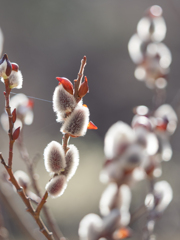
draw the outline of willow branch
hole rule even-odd
[[[70,138],[69,134],[64,134],[62,140],[62,145],[65,152],[65,154],[68,150],[68,147],[67,146]]]
[[[11,90],[9,87],[9,80],[7,79],[4,80],[6,91],[4,93],[6,105],[5,104],[6,111],[8,115],[9,123],[9,129],[8,133],[9,137],[9,151],[8,166],[11,167],[12,167],[13,151],[13,147],[14,143],[12,135],[13,133],[13,125],[12,118],[11,109],[9,105],[9,97]]]
[[[22,132],[21,132],[20,136],[17,141],[17,145],[22,159],[25,163],[27,167],[28,172],[31,179],[32,187],[33,187],[35,192],[37,195],[37,196],[41,198],[41,192],[37,181],[35,177],[34,166],[34,165],[29,156],[29,154],[26,148],[23,143],[23,139]],[[57,224],[51,215],[46,205],[44,205],[42,209],[43,211],[48,224],[54,235],[55,239],[59,239],[64,236],[58,227]]]
[[[46,191],[44,195],[41,200],[41,201],[38,205],[36,210],[36,214],[39,216],[41,210],[44,205],[45,204],[48,197],[48,192]]]
[[[20,186],[14,176],[11,168],[6,164],[4,159],[3,158],[2,153],[1,152],[0,155],[1,162],[4,166],[6,170],[9,175],[10,179],[8,180],[13,184],[17,191],[17,192],[23,201],[27,208],[26,207],[26,211],[30,213],[35,220],[38,225],[40,230],[48,240],[54,240],[53,234],[50,232],[48,230],[44,224],[42,220],[38,214],[37,214],[32,205],[30,200],[26,195],[23,188],[21,187]]]

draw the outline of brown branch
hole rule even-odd
[[[21,158],[25,163],[27,167],[28,172],[31,180],[32,186],[33,187],[35,192],[37,195],[37,196],[41,198],[42,195],[37,181],[35,177],[34,166],[34,165],[29,156],[29,154],[26,148],[23,143],[23,138],[22,131],[17,141],[17,146],[19,150]],[[63,235],[56,223],[49,211],[47,207],[47,206],[44,205],[42,209],[43,211],[48,224],[54,235],[55,239],[59,239],[64,236]]]
[[[75,89],[74,93],[74,96],[77,102],[79,102],[81,99],[78,94],[78,91],[81,84],[84,72],[84,70],[86,65],[87,59],[85,55],[84,57],[81,61],[81,64],[79,72],[76,80],[74,80],[74,86],[75,84],[74,89]]]
[[[14,219],[16,219],[16,223],[24,234],[25,234],[28,239],[35,239],[39,240],[43,238],[44,240],[43,234],[42,237],[38,236],[38,239],[34,237],[33,233],[32,228],[29,228],[29,225],[27,221],[24,221],[24,220],[21,213],[20,214],[20,210],[19,206],[15,205],[14,201],[13,203],[12,201],[12,197],[8,195],[8,196],[5,195],[3,191],[0,190],[0,197],[3,202],[3,204],[7,210],[9,215]],[[7,179],[2,179],[5,181],[8,183],[8,182]],[[9,183],[11,186],[12,184],[9,181]],[[14,193],[14,190],[13,189],[9,189],[12,190]],[[35,222],[34,224],[36,224]],[[2,187],[2,184],[1,185]]]
[[[65,152],[65,154],[68,150],[68,146],[67,148],[68,142],[70,138],[69,134],[64,134],[62,140],[62,145]]]
[[[12,167],[13,151],[13,147],[14,141],[12,135],[13,129],[13,125],[12,118],[11,109],[9,105],[9,97],[11,90],[9,87],[9,80],[7,79],[4,80],[6,91],[7,92],[4,92],[5,99],[6,105],[5,104],[6,111],[8,115],[9,123],[9,129],[8,133],[9,137],[9,151],[8,166],[11,167]]]
[[[36,210],[36,214],[39,216],[41,210],[46,202],[46,201],[48,197],[48,192],[46,191],[44,195],[41,200],[41,201],[38,205]]]
[[[9,182],[10,180],[16,189],[18,193],[25,204],[27,208],[27,210],[33,217],[38,225],[40,230],[48,240],[54,240],[53,234],[50,232],[48,230],[44,224],[42,220],[39,215],[40,214],[37,214],[32,205],[30,200],[26,195],[23,188],[19,185],[13,174],[12,169],[13,150],[13,146],[15,141],[13,139],[13,130],[14,124],[12,120],[11,107],[10,109],[9,102],[9,98],[11,90],[9,86],[9,81],[10,80],[6,79],[4,80],[6,92],[4,92],[5,100],[5,105],[8,116],[9,122],[9,129],[8,133],[9,137],[9,151],[8,166],[5,162],[3,158],[2,153],[0,153],[0,157],[1,161],[10,177]]]
[[[30,213],[35,220],[38,225],[40,230],[48,240],[54,240],[53,234],[50,232],[48,230],[44,224],[42,220],[39,215],[40,214],[37,214],[32,205],[30,200],[25,194],[24,190],[18,183],[13,174],[11,167],[10,167],[6,164],[4,159],[3,158],[2,153],[0,153],[0,156],[1,162],[4,166],[6,170],[9,175],[10,179],[8,180],[13,184],[17,191],[17,192],[23,201],[27,208],[26,207],[26,211]]]

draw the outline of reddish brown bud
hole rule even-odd
[[[11,64],[8,58],[7,54],[4,54],[3,59],[2,57],[2,62],[5,60],[7,62],[6,75],[9,76],[11,74],[12,68]]]
[[[65,90],[71,94],[73,95],[73,85],[67,78],[63,78],[57,77],[55,78],[59,81],[59,85],[62,84]]]
[[[85,96],[89,91],[88,82],[87,78],[85,75],[85,80],[81,85],[78,92],[79,97],[81,97],[81,98]]]
[[[167,126],[169,122],[167,118],[162,118],[164,119],[157,119],[157,122],[156,129],[162,131],[166,131],[167,127]]]
[[[97,130],[98,129],[96,125],[91,121],[90,121],[87,127],[87,129],[92,129]]]
[[[32,108],[34,107],[34,101],[29,99],[27,105],[27,107]]]
[[[20,127],[18,127],[14,132],[12,138],[14,139],[12,140],[16,140],[19,136],[20,132]]]
[[[12,113],[12,120],[14,124],[16,120],[16,108],[15,108]]]
[[[19,68],[18,64],[14,63],[11,63],[12,69],[14,71],[18,72]]]
[[[114,239],[125,239],[130,237],[131,235],[131,231],[127,228],[120,228],[120,229],[116,231],[113,235],[114,235]]]

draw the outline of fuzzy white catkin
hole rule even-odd
[[[59,122],[63,121],[65,114],[66,113],[70,113],[75,108],[76,104],[77,104],[75,99],[73,95],[72,95],[64,89],[63,85],[61,84],[55,88],[55,90],[53,96],[53,109],[55,113],[56,111],[57,117],[57,121]]]
[[[92,213],[87,215],[81,220],[79,227],[78,233],[79,233],[80,240],[92,240],[97,239],[99,233],[101,232],[102,228],[102,219],[97,215]]]
[[[154,189],[154,194],[155,192],[156,196],[159,196],[160,197],[160,201],[156,207],[156,210],[159,212],[163,212],[167,207],[169,205],[173,198],[173,193],[172,189],[170,185],[167,181],[160,181],[156,183],[155,182]]]
[[[120,153],[124,146],[129,144],[133,142],[135,139],[135,134],[130,126],[124,122],[118,121],[118,122],[112,125],[107,132],[105,136],[104,148],[104,152],[107,159],[111,159],[117,157]]]
[[[167,131],[168,129],[169,134],[173,134],[176,129],[177,125],[178,119],[177,115],[174,110],[171,106],[172,105],[166,104],[161,105],[155,112],[154,115],[156,118],[167,118],[169,122],[167,126]]]
[[[67,152],[65,157],[66,163],[66,167],[64,172],[62,173],[67,177],[67,181],[68,181],[72,178],[76,171],[79,164],[79,152],[77,148],[73,145],[68,145],[69,150]]]
[[[120,160],[122,163],[122,167],[127,170],[131,170],[135,169],[135,168],[140,166],[142,163],[148,159],[148,156],[146,152],[143,148],[143,147],[137,144],[131,144],[126,150],[125,152],[120,159]]]
[[[45,188],[47,191],[51,196],[51,197],[55,198],[61,196],[64,192],[67,186],[66,177],[62,175],[58,176],[57,176],[50,180],[51,181],[47,183]]]
[[[19,89],[22,88],[23,81],[23,77],[21,71],[18,70],[18,72],[12,71],[9,77],[9,80],[10,88],[15,88]]]
[[[79,105],[76,106],[76,107],[69,117],[67,117],[64,123],[61,128],[61,132],[63,133],[67,133],[76,137],[83,136],[86,134],[87,128],[89,121],[89,110],[87,107]]]
[[[18,94],[17,94],[10,99],[10,103],[12,111],[16,108],[17,119],[20,118],[23,123],[27,125],[31,125],[33,121],[34,117],[34,115],[31,107],[28,106],[29,100],[29,98],[24,94],[20,93]]]
[[[113,202],[115,195],[116,194],[118,189],[116,184],[114,183],[110,183],[105,190],[102,195],[100,201],[99,205],[100,211],[103,216],[105,216],[109,214],[111,209],[111,206]]]
[[[53,172],[58,173],[63,169],[66,167],[65,156],[65,154],[62,145],[55,141],[51,141],[47,146],[44,151],[44,161],[45,167],[48,173],[49,172]]]
[[[25,187],[26,185],[26,187],[30,186],[30,180],[29,176],[23,171],[19,170],[15,172],[14,175],[16,179],[20,186]]]

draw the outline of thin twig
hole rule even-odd
[[[9,123],[9,129],[8,133],[9,137],[9,151],[8,166],[11,167],[12,167],[13,151],[13,145],[14,143],[12,135],[13,129],[13,125],[12,118],[11,109],[9,105],[9,97],[11,90],[9,87],[9,80],[7,79],[4,80],[6,91],[7,92],[4,92],[5,99],[6,105],[5,104],[6,111],[8,115]]]
[[[41,210],[46,202],[46,201],[48,197],[48,192],[46,191],[44,195],[41,200],[41,201],[38,205],[36,209],[36,214],[39,216]]]
[[[69,134],[64,134],[62,140],[62,145],[65,152],[66,153],[68,149],[67,147],[68,143],[68,142],[70,138]]]
[[[34,166],[33,161],[30,160],[29,154],[23,142],[23,138],[22,131],[17,141],[17,146],[19,150],[21,158],[22,158],[25,163],[27,167],[28,172],[31,179],[32,187],[33,187],[35,192],[37,195],[37,196],[41,198],[41,192],[37,181],[35,177]],[[49,211],[46,205],[44,205],[42,210],[43,210],[45,217],[47,221],[48,225],[52,231],[56,240],[60,239],[63,235]]]
[[[27,208],[26,211],[30,213],[33,217],[38,225],[40,230],[48,240],[54,240],[53,234],[50,232],[48,230],[44,224],[42,220],[39,215],[40,214],[37,214],[32,205],[30,199],[26,196],[23,188],[21,187],[20,186],[14,176],[11,168],[6,164],[4,159],[2,155],[2,153],[0,153],[0,156],[1,162],[4,166],[6,170],[9,175],[10,179],[8,180],[11,181],[15,188],[16,188],[17,192],[25,204]]]
[[[6,196],[3,191],[0,191],[0,197],[3,202],[4,205],[7,210],[9,215],[14,219],[16,219],[16,224],[18,224],[19,228],[20,228],[22,233],[25,234],[28,239],[35,239],[37,240],[44,239],[43,234],[42,237],[41,239],[40,236],[38,236],[38,239],[34,237],[36,236],[33,235],[32,227],[30,230],[28,221],[23,221],[25,220],[21,217],[19,216],[22,215],[19,211],[20,210],[19,207],[21,206],[16,206],[15,208],[15,204],[12,200],[11,196]],[[11,240],[14,239],[11,235]],[[5,178],[4,181],[6,181]],[[12,191],[14,191],[13,188]],[[1,185],[2,187],[2,184]]]
[[[84,57],[81,61],[81,64],[79,72],[76,80],[74,80],[75,89],[74,96],[77,102],[79,102],[81,98],[78,96],[78,91],[81,84],[84,72],[84,70],[86,65],[87,59],[85,55]]]
[[[144,204],[141,206],[136,210],[135,211],[135,212],[131,214],[131,218],[130,223],[131,224],[135,221],[139,219],[141,217],[146,213],[147,213],[147,208]]]
[[[9,98],[11,90],[9,86],[9,79],[5,79],[4,81],[5,85],[5,89],[6,91],[4,92],[5,100],[5,105],[8,116],[9,122],[9,129],[8,133],[9,137],[9,151],[8,166],[6,163],[3,158],[2,153],[0,153],[0,157],[1,161],[10,177],[9,182],[10,180],[16,189],[18,193],[25,204],[27,208],[27,210],[33,217],[38,225],[40,230],[48,240],[54,240],[53,234],[50,232],[48,230],[44,224],[42,220],[39,215],[40,214],[37,214],[33,207],[29,198],[27,197],[25,192],[23,188],[21,187],[20,186],[15,178],[13,173],[12,170],[13,150],[13,146],[15,141],[13,138],[13,132],[14,122],[13,124],[11,109],[9,105]]]

